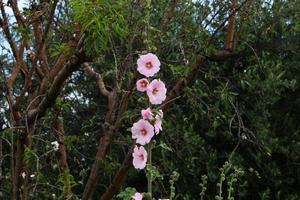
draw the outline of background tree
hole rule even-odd
[[[137,120],[140,109],[145,108],[144,97],[135,91],[135,83],[139,76],[136,72],[136,61],[139,55],[150,50],[159,56],[162,63],[160,78],[167,81],[168,97],[161,107],[165,112],[163,132],[156,140],[153,161],[156,167],[153,196],[159,198],[170,198],[170,189],[177,199],[271,199],[298,199],[300,195],[297,187],[300,183],[299,166],[299,110],[299,67],[300,9],[297,0],[252,1],[248,0],[208,1],[177,0],[163,1],[148,0],[130,1],[75,0],[29,1],[23,4],[15,0],[0,1],[1,50],[0,103],[0,183],[0,197],[4,199],[103,199],[122,198],[126,192],[116,196],[127,187],[134,187],[138,191],[146,191],[147,183],[144,171],[138,172],[132,168],[132,143],[130,127]]]

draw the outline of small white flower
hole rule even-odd
[[[35,174],[31,174],[30,177],[30,178],[34,178],[35,176]]]
[[[59,167],[57,166],[59,165],[55,164],[51,166],[54,168],[52,169],[57,169]]]
[[[23,171],[21,175],[24,180],[26,176],[26,175],[25,171],[24,173]]]
[[[58,151],[59,147],[59,143],[56,141],[52,142],[51,143],[52,147],[53,145],[53,150],[56,151]]]
[[[247,137],[245,134],[241,134],[243,135],[241,136],[244,141],[245,139],[246,141]]]
[[[89,133],[84,133],[85,136],[89,136]]]

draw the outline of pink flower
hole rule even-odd
[[[132,196],[132,200],[142,200],[143,199],[143,195],[141,193],[137,192],[136,192],[134,196]]]
[[[145,92],[147,89],[147,87],[149,84],[148,80],[145,78],[138,80],[136,83],[137,90],[141,92]]]
[[[139,146],[135,146],[133,154],[132,153],[133,159],[133,166],[137,169],[144,169],[146,165],[147,161],[147,152],[143,146],[137,147]]]
[[[147,94],[149,98],[150,103],[153,104],[161,104],[166,98],[166,94],[167,90],[164,83],[160,80],[154,79],[148,86],[147,90]]]
[[[150,142],[151,139],[154,135],[154,128],[147,120],[141,119],[138,122],[134,123],[131,129],[133,139],[137,139],[136,142],[142,145],[144,145]]]
[[[147,77],[151,77],[155,74],[160,70],[160,66],[161,64],[157,56],[151,53],[149,53],[145,55],[141,55],[139,59],[137,61],[138,68],[137,69],[141,74]]]
[[[143,118],[143,119],[147,120],[145,119],[153,119],[153,114],[150,108],[148,108],[143,110],[142,109],[141,114]]]

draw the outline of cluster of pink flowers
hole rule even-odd
[[[141,110],[141,119],[134,123],[131,129],[133,139],[136,139],[136,143],[140,146],[135,146],[133,154],[133,166],[137,169],[143,169],[146,167],[148,154],[143,145],[150,143],[153,136],[159,134],[160,131],[162,131],[162,122],[163,114],[162,110],[151,110],[151,108]],[[136,87],[138,91],[142,92],[146,92],[150,103],[154,105],[158,105],[162,103],[166,98],[166,94],[167,90],[164,83],[158,79],[154,79],[150,82],[149,78],[155,75],[160,69],[161,64],[157,56],[151,53],[145,55],[141,55],[137,62],[137,69],[139,73],[147,77],[141,79],[136,82]],[[132,197],[133,200],[141,200],[143,195],[139,193],[135,193]]]
[[[165,85],[161,80],[157,79],[152,80],[149,84],[149,82],[147,78],[143,78],[139,80],[138,80],[136,84],[137,88],[138,91],[142,92],[146,92],[149,98],[150,103],[156,105],[161,104],[166,98],[166,93],[167,91]],[[137,69],[141,74],[147,77],[151,77],[155,75],[160,69],[160,62],[156,55],[152,54],[153,53],[149,53],[145,55],[141,55],[140,57],[137,61],[138,68]]]

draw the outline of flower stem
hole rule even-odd
[[[148,193],[151,200],[152,198],[152,143],[151,141],[148,145],[148,167],[147,165],[148,171],[147,169],[148,175],[147,177],[148,181]]]

